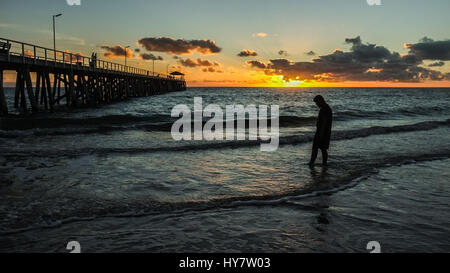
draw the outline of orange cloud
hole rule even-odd
[[[259,32],[252,35],[254,37],[260,38],[264,38],[268,36],[268,34],[263,32]]]
[[[134,53],[133,52],[130,48],[126,48],[120,45],[112,46],[102,45],[101,48],[107,51],[102,55],[108,59],[123,58],[125,57],[125,54],[127,58],[132,58],[134,57]]]
[[[84,54],[80,52],[74,53],[69,50],[65,50],[64,53],[64,61],[66,62],[70,62],[70,54],[72,54],[72,62],[74,63],[82,61],[84,59],[81,57],[85,57],[85,55]],[[63,54],[60,52],[56,52],[57,57],[62,57]]]
[[[25,58],[26,57],[33,58],[34,56],[33,52],[32,52],[29,50],[25,50],[24,53]]]

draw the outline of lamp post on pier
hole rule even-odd
[[[54,51],[54,60],[56,63],[56,36],[55,31],[56,33],[55,28],[55,18],[62,16],[62,13],[60,13],[56,15],[51,16],[53,17],[53,35]]]
[[[125,49],[125,68],[127,71],[127,49],[131,47],[130,46],[126,46]]]

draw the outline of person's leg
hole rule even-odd
[[[310,166],[314,165],[315,162],[317,157],[318,151],[318,149],[317,148],[313,148],[311,155],[311,158],[309,164]]]
[[[321,152],[322,150],[322,161],[324,166],[328,165],[327,164],[328,157],[328,153],[326,149],[322,149]]]

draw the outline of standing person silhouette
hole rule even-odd
[[[316,126],[317,127],[314,139],[311,157],[309,164],[310,167],[313,167],[317,157],[318,149],[320,149],[322,153],[322,161],[324,166],[328,165],[327,164],[328,156],[328,151],[330,141],[332,124],[332,110],[321,95],[317,95],[313,100],[320,109]]]

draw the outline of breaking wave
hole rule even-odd
[[[60,156],[76,156],[88,154],[107,154],[122,153],[129,154],[180,151],[189,151],[215,149],[234,148],[249,147],[259,145],[266,141],[256,140],[249,140],[235,141],[195,141],[185,144],[186,142],[168,146],[137,148],[133,147],[127,148],[82,148],[75,150],[50,150],[46,152],[29,150],[24,151],[10,150],[4,150],[4,155],[27,156],[51,156],[55,155]],[[392,126],[393,127],[376,126],[362,129],[335,131],[332,134],[331,139],[336,141],[343,140],[348,140],[378,135],[419,131],[430,130],[445,126],[450,126],[450,119],[440,121],[429,121],[406,125]],[[279,137],[279,145],[300,144],[311,142],[314,136],[313,133],[306,133],[301,135]],[[4,138],[8,133],[0,133]]]
[[[173,123],[178,119],[167,115],[152,115],[148,116],[144,115],[140,116],[136,115],[108,115],[110,116],[74,118],[63,118],[31,116],[25,118],[18,116],[13,116],[4,118],[0,118],[0,137],[16,137],[21,135],[18,131],[32,130],[29,132],[24,132],[23,134],[40,136],[45,135],[61,135],[102,133],[111,131],[124,130],[170,131]],[[380,119],[391,118],[395,115],[412,116],[442,114],[446,109],[439,107],[417,107],[402,108],[391,111],[369,111],[353,110],[337,111],[334,116],[335,121],[345,121],[359,119]],[[317,116],[292,116],[282,115],[278,118],[280,127],[296,127],[314,125]],[[245,119],[245,125],[248,129],[249,123],[249,119]],[[208,120],[203,120],[203,124],[207,121]],[[234,122],[236,127],[236,119]],[[270,125],[270,118],[268,122]]]

